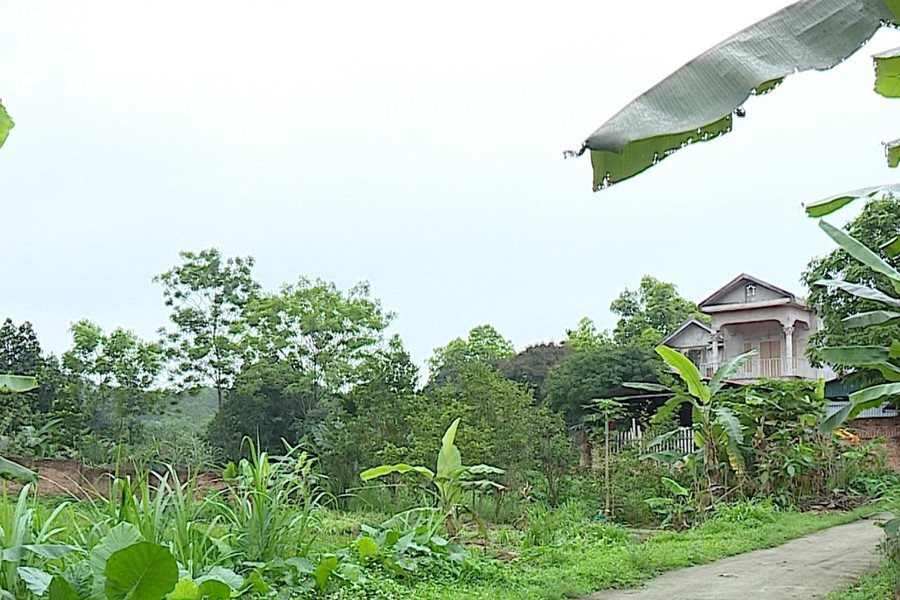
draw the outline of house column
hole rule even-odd
[[[711,355],[710,353],[712,368],[713,373],[718,369],[719,363],[718,349],[718,345],[719,329],[713,329],[711,333],[712,342],[711,349]]]
[[[788,376],[793,376],[795,370],[793,352],[793,334],[795,328],[791,325],[783,327],[784,336],[783,367],[783,375]]]

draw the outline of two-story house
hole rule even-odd
[[[821,327],[821,320],[806,306],[803,299],[788,291],[746,274],[741,274],[726,284],[699,303],[699,310],[710,317],[710,325],[694,319],[688,321],[662,341],[665,345],[682,351],[699,367],[703,375],[710,376],[719,366],[733,357],[755,349],[756,354],[733,379],[780,378],[815,379],[822,377],[829,381],[837,376],[830,368],[813,368],[806,359],[806,350],[810,336]]]

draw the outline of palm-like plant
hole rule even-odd
[[[490,488],[503,489],[501,485],[482,476],[505,473],[503,469],[484,464],[468,466],[462,464],[461,454],[454,441],[460,421],[457,417],[442,436],[442,443],[437,457],[436,472],[424,466],[414,466],[403,463],[373,467],[362,472],[360,476],[363,481],[368,481],[392,474],[416,473],[432,484],[449,535],[454,536],[458,529],[458,509],[465,491],[471,489],[486,489]]]
[[[686,392],[679,386],[668,387],[658,384],[637,383],[625,384],[633,387],[655,391],[671,391],[674,395],[658,410],[656,419],[664,419],[683,404],[688,403],[692,406],[693,438],[697,450],[683,457],[671,452],[655,452],[651,456],[671,462],[681,461],[691,469],[701,508],[708,506],[717,496],[719,491],[727,491],[728,481],[722,479],[720,466],[724,461],[739,480],[744,476],[745,464],[742,448],[744,441],[743,429],[737,414],[716,396],[729,378],[741,370],[748,359],[754,355],[755,350],[732,358],[718,368],[707,384],[696,367],[686,356],[667,346],[659,346],[655,350],[678,375],[686,386]],[[661,436],[648,445],[651,450],[677,431],[672,431]]]

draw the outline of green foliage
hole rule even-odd
[[[250,340],[259,355],[271,361],[283,361],[305,377],[307,388],[335,392],[357,382],[357,369],[370,355],[381,347],[383,333],[393,316],[382,309],[379,301],[371,298],[369,285],[365,283],[358,284],[343,293],[332,283],[301,278],[296,284],[284,286],[278,293],[261,295],[248,304],[246,313],[248,322],[252,329]]]
[[[512,343],[501,335],[493,326],[486,324],[472,328],[466,339],[458,338],[450,341],[446,346],[435,348],[433,357],[429,361],[430,378],[429,382],[435,384],[442,384],[452,380],[456,375],[458,370],[469,364],[478,363],[496,367],[505,359],[513,357],[515,353]]]
[[[529,388],[537,401],[543,401],[546,395],[546,382],[552,370],[566,359],[577,345],[573,343],[570,331],[570,339],[564,344],[557,344],[553,343],[533,345],[512,357],[503,360],[499,365],[499,370],[503,376]]]
[[[455,418],[442,437],[435,470],[422,466],[412,466],[405,464],[383,465],[365,470],[359,476],[364,482],[393,474],[415,473],[424,478],[434,489],[440,513],[443,517],[445,527],[451,536],[455,536],[458,530],[458,510],[463,501],[463,494],[466,489],[478,490],[503,487],[483,475],[498,475],[504,473],[503,469],[483,464],[468,466],[462,464],[461,453],[455,443],[460,418]]]
[[[236,532],[233,542],[235,554],[246,562],[266,562],[284,554],[289,547],[289,555],[306,556],[314,535],[310,528],[313,511],[320,501],[312,469],[314,460],[296,447],[287,446],[283,456],[272,456],[261,450],[248,438],[249,457],[228,465],[224,473],[230,501],[220,505],[225,522]]]
[[[864,346],[884,346],[900,336],[900,322],[893,324],[885,322],[891,315],[876,302],[848,294],[836,287],[814,285],[820,280],[840,280],[850,283],[883,289],[890,289],[891,285],[887,276],[858,261],[853,260],[846,250],[839,248],[822,258],[812,259],[802,277],[810,290],[807,301],[823,319],[824,326],[811,337],[810,357],[819,362],[830,362],[821,354],[821,348],[827,347]],[[846,233],[870,248],[879,248],[897,235],[900,221],[900,200],[891,196],[867,202],[860,214],[845,226]],[[870,323],[874,325],[878,314],[886,315],[883,326],[855,326]],[[895,268],[900,268],[900,257],[889,258],[884,254],[884,260]],[[837,371],[845,373],[853,369],[849,365],[835,364]],[[863,323],[853,317],[859,314],[868,314],[867,321]]]
[[[611,388],[618,386],[627,381],[641,380],[655,375],[659,363],[651,351],[643,347],[605,345],[602,346],[575,351],[561,364],[551,372],[546,385],[547,399],[551,407],[565,415],[567,422],[571,425],[579,423],[584,413],[584,407],[591,399],[608,395]]]
[[[259,285],[252,277],[253,257],[223,257],[218,249],[213,248],[197,252],[185,251],[180,253],[182,263],[155,277],[154,281],[162,284],[165,303],[171,310],[170,319],[174,327],[164,334],[170,356],[174,361],[172,374],[180,379],[180,383],[187,388],[209,385],[216,388],[220,405],[224,394],[249,353],[247,342],[248,326],[244,314],[247,304],[258,295]]]
[[[90,382],[95,392],[92,416],[96,419],[94,427],[107,437],[117,441],[134,441],[139,435],[137,417],[150,409],[158,398],[151,390],[163,368],[164,356],[161,346],[154,342],[144,342],[131,331],[118,328],[107,334],[97,325],[85,319],[72,325],[73,347],[63,355],[63,363],[68,370]]]
[[[613,332],[613,339],[618,344],[652,348],[656,346],[668,335],[674,331],[687,320],[692,318],[708,323],[709,317],[698,310],[697,305],[681,297],[678,293],[674,284],[660,281],[650,275],[644,275],[637,290],[625,290],[610,304],[610,311],[619,316],[619,320]]]

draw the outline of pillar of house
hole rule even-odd
[[[790,376],[794,375],[794,371],[793,342],[793,334],[795,328],[791,325],[787,325],[783,327],[784,336],[783,367],[782,373],[786,376]]]
[[[711,352],[710,356],[712,369],[713,372],[718,369],[719,363],[718,349],[718,345],[719,329],[713,329],[711,333],[712,343],[711,348]]]

